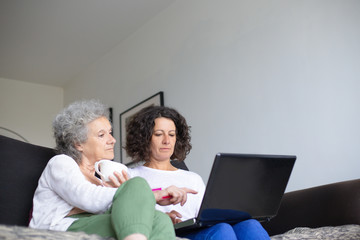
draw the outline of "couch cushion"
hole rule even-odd
[[[173,166],[179,169],[185,170],[187,171],[189,170],[184,161],[174,160],[172,160],[171,163]]]
[[[346,181],[333,183],[325,185],[285,193],[282,200],[277,216],[268,222],[262,223],[264,227],[268,232],[270,236],[283,233],[291,229],[298,227],[305,227],[316,228],[326,226],[337,226],[351,224],[356,224],[360,225],[360,179],[356,179]]]
[[[32,207],[32,198],[38,183],[39,178],[48,161],[55,153],[53,149],[34,145],[0,135],[0,189],[1,193],[0,204],[0,224],[6,224],[27,226],[29,221],[29,214]]]

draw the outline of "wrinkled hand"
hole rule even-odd
[[[124,171],[123,169],[122,174],[116,171],[114,172],[114,176],[116,177],[110,176],[109,177],[109,178],[110,181],[105,182],[104,180],[104,186],[109,187],[118,188],[122,184],[128,180],[130,179],[130,178],[125,170]]]
[[[174,210],[170,211],[172,212],[166,212],[166,213],[171,219],[174,225],[175,224],[181,222],[181,219],[179,219],[183,216],[180,213]]]
[[[189,193],[193,194],[197,194],[197,191],[187,188],[179,188],[175,186],[172,185],[162,190],[154,191],[155,198],[157,203],[158,204],[162,206],[171,205],[171,204],[175,205],[179,203],[183,206],[187,200],[187,194]]]
[[[81,209],[74,207],[66,216],[68,217],[69,216],[81,213],[84,213],[85,211]]]

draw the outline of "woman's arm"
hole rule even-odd
[[[58,155],[52,159],[45,174],[49,185],[54,192],[70,205],[91,213],[101,213],[107,210],[112,203],[112,199],[117,189],[94,185],[86,180],[85,177],[80,170],[76,162],[71,158],[65,155]]]
[[[179,203],[183,206],[187,200],[187,195],[188,193],[193,194],[197,194],[197,191],[187,188],[179,188],[175,186],[170,186],[162,190],[154,191],[154,192],[156,203],[162,206],[171,205],[171,204],[175,205]]]
[[[155,198],[157,204],[164,206],[173,204],[174,205],[181,203],[182,207],[184,205],[187,199],[187,194],[189,193],[193,194],[197,194],[197,191],[187,188],[179,188],[175,186],[171,186],[164,189],[160,189],[155,191],[153,191]],[[130,178],[125,170],[123,170],[121,174],[117,172],[114,172],[115,178],[111,176],[108,178],[111,180],[103,184],[106,185],[104,186],[118,188],[121,184],[130,179]]]

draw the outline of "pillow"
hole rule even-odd
[[[179,169],[185,170],[187,171],[189,170],[184,161],[172,160],[171,163],[173,166]]]

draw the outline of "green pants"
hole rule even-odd
[[[105,214],[78,214],[71,217],[79,218],[66,230],[77,232],[81,231],[90,234],[96,234],[105,237],[113,237],[120,240],[133,233],[139,233],[143,234],[149,239],[167,240],[171,239],[175,239],[175,234],[173,225],[169,216],[159,211],[155,210],[155,198],[148,184],[143,178],[136,177],[127,181],[119,187],[113,199],[112,207]]]

